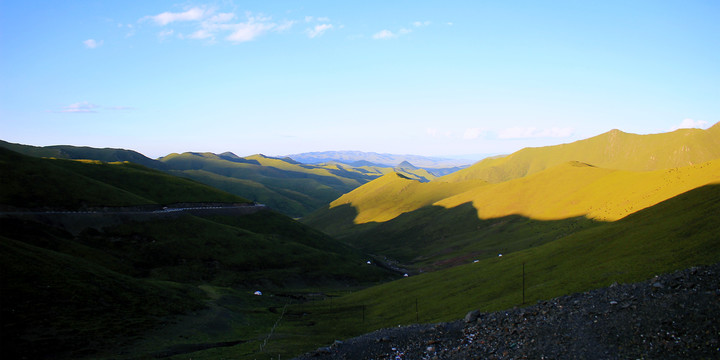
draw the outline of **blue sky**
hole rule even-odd
[[[563,143],[593,136],[614,128],[636,133],[658,133],[681,127],[708,127],[720,120],[720,1],[367,1],[350,3],[337,1],[0,1],[0,140],[35,145],[63,144],[134,149],[152,158],[183,151],[234,152],[240,156],[258,153],[278,155],[312,151],[351,150],[439,156],[508,153],[524,147]]]

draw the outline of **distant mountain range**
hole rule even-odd
[[[417,155],[401,155],[371,152],[351,151],[325,151],[321,152],[311,152],[287,155],[286,156],[296,161],[307,164],[316,164],[332,162],[338,162],[355,166],[370,166],[393,167],[405,162],[410,163],[418,168],[433,169],[460,168],[465,167],[480,159],[474,161],[463,159],[456,159],[436,157],[429,157]]]

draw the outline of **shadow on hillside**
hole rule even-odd
[[[519,215],[513,215],[490,219],[478,219],[476,210],[470,202],[453,208],[447,208],[439,206],[428,206],[399,216],[389,221],[380,223],[376,222],[356,224],[352,221],[357,215],[356,209],[350,205],[343,205],[333,208],[331,212],[323,212],[304,221],[308,224],[315,227],[364,251],[375,254],[381,254],[420,271],[426,271],[449,267],[488,257],[492,257],[541,245],[602,223],[582,217],[548,221],[533,219]]]
[[[720,185],[712,184],[694,189],[630,215],[613,223],[597,221],[582,216],[557,220],[538,220],[519,215],[513,215],[489,219],[478,219],[476,210],[470,202],[453,208],[429,206],[399,216],[387,222],[358,224],[353,222],[358,213],[352,205],[342,205],[327,211],[318,212],[307,218],[304,222],[364,251],[389,257],[403,265],[421,271],[435,270],[535,247],[590,229],[610,224],[626,224],[641,220],[653,222],[668,222],[679,216],[677,208],[687,211],[699,211],[698,216],[699,221],[704,218],[702,209],[712,206],[708,199],[717,198]],[[709,226],[703,225],[678,224],[679,231],[692,233],[697,226]]]

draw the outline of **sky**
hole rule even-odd
[[[0,0],[0,140],[39,146],[59,144],[133,149],[153,158],[184,151],[233,152],[241,156],[254,154],[281,155],[315,151],[347,150],[449,157],[511,153],[524,147],[552,145],[584,139],[614,129],[640,134],[664,132],[683,127],[706,128],[720,121],[720,0],[646,1],[364,1],[360,2],[328,1],[73,1]]]

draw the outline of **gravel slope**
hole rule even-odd
[[[296,358],[300,360],[311,359],[640,359],[720,359],[720,263],[711,266],[697,267],[658,277],[640,283],[617,285],[540,302],[528,307],[490,313],[471,312],[462,320],[449,323],[418,325],[384,329],[323,348]]]

